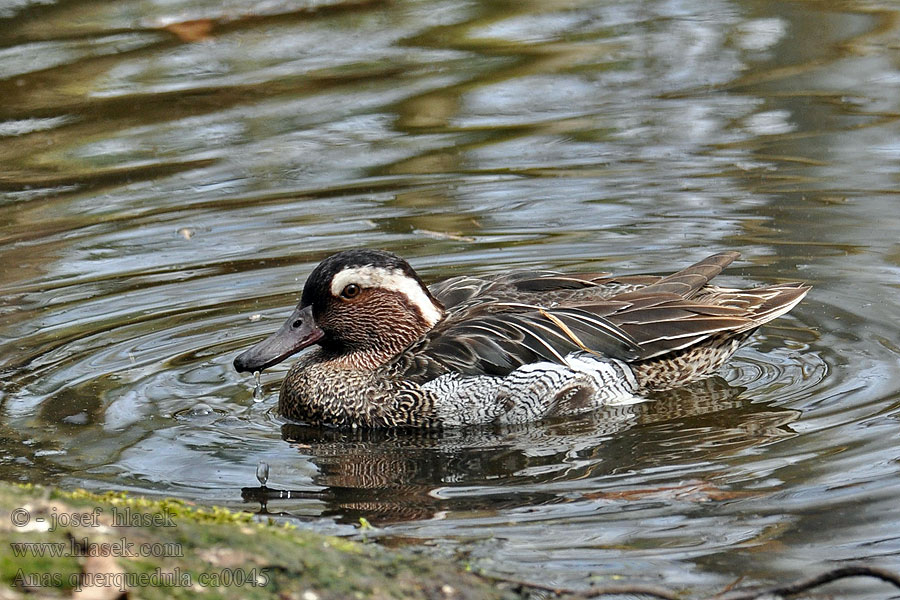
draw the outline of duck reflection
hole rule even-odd
[[[788,425],[799,417],[799,411],[751,401],[741,395],[745,388],[730,386],[723,378],[715,377],[681,389],[660,394],[643,403],[608,408],[582,417],[524,425],[436,431],[408,430],[341,430],[285,424],[281,435],[320,469],[315,482],[324,490],[282,490],[264,487],[244,488],[244,501],[260,503],[261,512],[266,512],[269,501],[284,505],[283,515],[290,515],[291,499],[318,500],[326,504],[321,516],[330,516],[343,523],[360,523],[360,517],[379,525],[438,517],[445,511],[490,511],[571,501],[580,493],[560,495],[551,482],[595,480],[580,487],[587,490],[581,497],[594,497],[603,487],[603,479],[616,474],[673,465],[716,462],[747,449],[796,435]]]

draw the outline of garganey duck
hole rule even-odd
[[[386,251],[362,249],[339,252],[322,261],[307,278],[299,304],[279,331],[237,356],[233,364],[238,371],[259,372],[314,344],[319,347],[301,357],[287,373],[280,390],[279,411],[287,418],[314,424],[357,427],[433,427],[491,423],[518,423],[583,412],[609,404],[633,402],[649,391],[674,388],[713,374],[759,326],[791,310],[811,288],[798,282],[745,289],[729,289],[708,284],[740,254],[723,251],[669,276],[611,276],[607,274],[563,274],[546,271],[513,272],[492,276],[460,276],[427,286],[405,260]]]

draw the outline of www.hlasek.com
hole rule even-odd
[[[17,572],[13,580],[13,586],[23,588],[60,587],[67,586],[77,591],[89,587],[115,588],[123,592],[129,588],[152,587],[192,587],[196,584],[202,587],[237,587],[249,585],[255,587],[263,587],[269,583],[269,577],[265,570],[254,568],[246,571],[241,568],[228,568],[213,572],[203,572],[195,576],[178,567],[164,571],[158,567],[151,573],[120,572],[52,573],[26,573],[22,568]]]
[[[165,543],[156,542],[136,544],[123,537],[114,542],[92,542],[86,537],[79,539],[71,536],[67,542],[9,542],[14,557],[44,557],[48,558],[71,557],[123,557],[127,558],[146,557],[184,557],[183,545],[177,542]]]

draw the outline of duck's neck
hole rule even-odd
[[[326,362],[337,368],[374,371],[388,363],[412,344],[420,339],[432,328],[431,324],[419,321],[414,328],[397,328],[387,334],[359,345],[323,346],[319,358],[320,362]]]
[[[339,352],[327,349],[323,349],[320,355],[320,362],[325,363],[335,368],[355,370],[373,371],[384,365],[400,352],[393,352],[376,351],[371,349],[363,350],[344,350]]]

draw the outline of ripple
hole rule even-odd
[[[774,346],[767,344],[769,338],[757,335],[750,344],[741,349],[723,370],[723,375],[730,385],[744,387],[749,395],[777,398],[781,405],[792,405],[799,402],[821,390],[821,386],[830,374],[829,367],[815,346],[790,340],[776,339],[775,342],[784,345]]]

